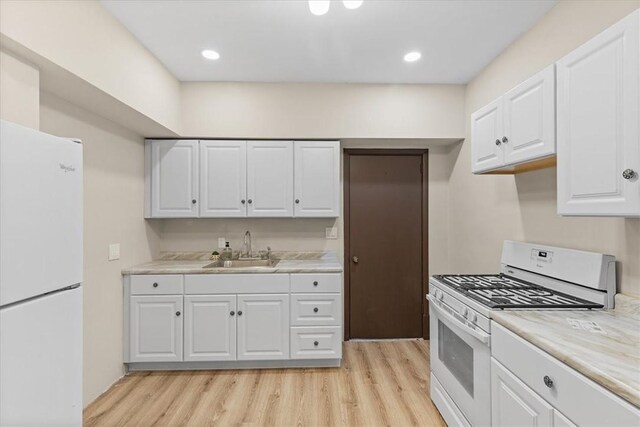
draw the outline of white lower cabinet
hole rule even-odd
[[[281,294],[265,294],[261,295],[238,295],[238,339],[237,343],[238,349],[238,360],[276,360],[289,358],[289,295]]]
[[[184,336],[184,361],[193,361],[236,360],[236,295],[189,295],[184,297],[185,313]]]
[[[491,351],[492,355],[491,378],[492,424],[497,427],[504,426],[547,426],[562,427],[578,425],[583,426],[640,426],[640,410],[580,373],[497,323],[492,322]]]
[[[538,427],[553,426],[553,408],[493,358],[491,364],[491,379],[492,425],[497,426],[525,426]]]
[[[167,369],[230,369],[237,367],[339,366],[342,355],[342,301],[340,273],[297,274],[267,273],[263,274],[233,274],[137,275],[125,276],[125,340],[124,359],[132,370]],[[166,362],[157,365],[147,362]]]
[[[129,361],[134,362],[167,362],[182,361],[183,355],[183,341],[182,337],[183,327],[182,317],[183,295],[146,295],[144,296],[130,296],[130,316],[129,341],[130,354]]]

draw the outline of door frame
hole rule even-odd
[[[350,323],[350,308],[351,297],[350,287],[351,283],[350,234],[350,166],[351,156],[366,155],[421,156],[422,188],[422,219],[421,223],[422,243],[421,259],[422,263],[422,338],[429,339],[429,320],[428,305],[425,300],[428,293],[428,282],[429,278],[428,265],[428,176],[428,149],[357,149],[343,148],[343,176],[344,238],[344,341],[351,340]]]

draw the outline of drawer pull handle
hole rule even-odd
[[[552,388],[554,384],[552,379],[548,376],[544,376],[543,380],[545,385],[549,388]]]
[[[235,311],[231,311],[230,314],[232,316],[236,315],[235,314]]]
[[[318,281],[314,281],[313,284],[313,286],[318,286]]]
[[[180,316],[181,314],[180,310],[179,312],[178,310],[176,313],[176,316]]]
[[[318,341],[314,341],[314,346],[318,347],[317,346],[319,345],[319,342]]]
[[[242,311],[238,311],[238,316],[242,316],[243,312]]]
[[[313,310],[314,312],[315,313],[316,313],[320,310],[316,307],[315,306]]]
[[[153,283],[153,287],[156,288],[158,287],[158,283]]]

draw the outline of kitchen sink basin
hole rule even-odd
[[[204,266],[205,269],[210,268],[272,268],[277,264],[279,260],[267,259],[238,259],[229,261],[232,264],[225,267],[223,259],[216,261]]]

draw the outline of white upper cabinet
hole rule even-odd
[[[503,111],[501,97],[472,114],[471,118],[472,152],[472,171],[476,173],[501,167],[504,163],[504,155],[501,145],[501,140],[504,135],[503,130],[503,121],[502,117]]]
[[[247,141],[247,194],[248,216],[257,217],[293,217],[293,141]]]
[[[509,170],[518,165],[554,155],[556,151],[555,130],[555,82],[554,65],[552,64],[500,97],[471,115],[472,172],[479,173],[502,169]]]
[[[557,62],[558,104],[558,210],[561,215],[609,216],[640,216],[640,181],[638,177],[640,170],[640,11],[636,11],[575,50]]]
[[[340,175],[340,149],[338,141],[295,141],[294,146],[294,163],[295,167],[294,180],[294,213],[296,217],[339,217]]]
[[[147,189],[150,193],[150,207],[152,217],[198,217],[199,178],[198,163],[198,140],[155,140],[147,141],[148,147],[147,172],[146,183]]]
[[[245,217],[247,212],[246,203],[246,141],[214,141],[200,141],[200,169],[201,173],[200,192],[200,217]]]
[[[501,140],[504,153],[504,161],[506,165],[522,163],[529,160],[553,155],[556,151],[555,126],[555,79],[554,64],[550,66],[508,92],[503,96],[504,118],[504,135]]]

